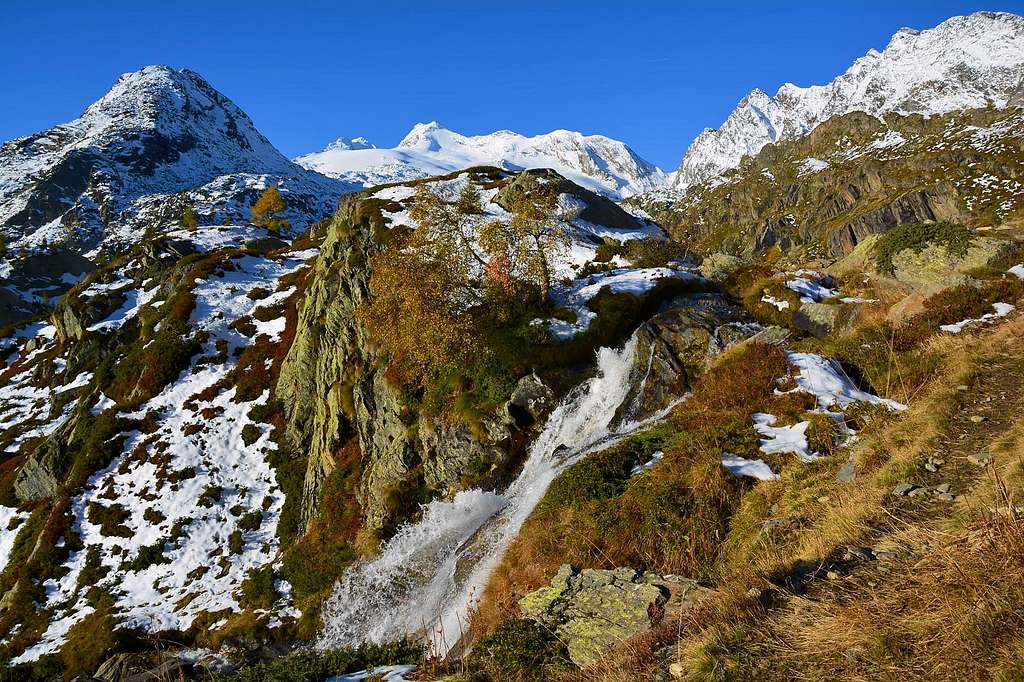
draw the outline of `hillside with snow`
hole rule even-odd
[[[718,129],[705,129],[688,148],[675,177],[674,186],[681,189],[716,177],[738,165],[743,156],[752,156],[769,143],[803,136],[831,117],[859,110],[877,116],[888,112],[934,114],[987,106],[1004,107],[1024,83],[1024,17],[1008,13],[979,12],[968,16],[953,17],[934,28],[922,31],[905,28],[896,33],[882,53],[872,49],[855,61],[845,73],[826,85],[802,87],[786,82],[773,97],[757,88],[747,95]]]
[[[325,175],[365,187],[448,173],[474,166],[496,166],[509,170],[550,168],[580,185],[614,199],[619,199],[666,185],[668,174],[640,157],[624,143],[599,135],[585,135],[565,130],[529,137],[505,130],[478,136],[465,136],[442,127],[436,122],[417,124],[394,149],[377,149],[364,138],[340,139],[323,150],[295,158],[296,163]]]

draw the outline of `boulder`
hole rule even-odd
[[[20,502],[32,502],[55,496],[59,489],[66,470],[65,448],[59,435],[56,433],[51,435],[35,449],[20,468],[13,484],[15,495]]]
[[[665,576],[637,571],[631,568],[618,568],[613,570],[579,569],[564,564],[548,586],[522,597],[519,604],[524,617],[553,629],[558,638],[566,644],[571,661],[583,668],[597,662],[614,647],[631,637],[656,627],[667,618],[676,617],[712,592],[689,579],[677,576]]]
[[[841,303],[837,304],[815,303],[802,303],[793,316],[793,323],[796,328],[811,334],[818,338],[824,338],[851,327],[858,319],[862,310],[861,305],[856,303]]]
[[[705,258],[698,269],[699,273],[704,277],[716,282],[722,282],[743,264],[743,260],[736,256],[723,253],[714,253]]]
[[[942,289],[962,284],[970,280],[969,273],[973,269],[983,267],[1001,255],[1011,244],[1004,240],[998,240],[986,237],[976,237],[964,255],[958,255],[947,250],[944,246],[933,244],[926,247],[919,252],[912,249],[905,249],[892,257],[894,278],[926,297]]]
[[[537,422],[554,407],[555,396],[551,388],[545,385],[534,372],[520,379],[508,402],[508,409],[517,422],[524,426]]]

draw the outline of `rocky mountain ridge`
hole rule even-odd
[[[1004,107],[1024,83],[1024,17],[1009,13],[983,12],[952,18],[931,29],[920,31],[904,28],[896,33],[882,53],[873,49],[853,63],[845,73],[824,86],[800,87],[787,82],[772,97],[757,88],[744,98],[718,129],[706,129],[690,145],[679,167],[673,186],[679,190],[718,178],[724,171],[736,167],[744,156],[754,155],[767,144],[803,136],[831,117],[859,110],[877,117],[890,112],[903,114],[920,113],[926,115],[987,106]]]

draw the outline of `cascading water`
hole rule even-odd
[[[634,334],[620,351],[602,347],[597,354],[598,373],[572,390],[550,415],[544,428],[531,447],[522,472],[502,494],[477,489],[460,492],[451,501],[436,501],[427,505],[420,521],[402,527],[374,560],[355,566],[342,578],[324,608],[324,629],[316,646],[326,648],[371,641],[380,642],[422,632],[435,655],[444,655],[460,641],[466,629],[466,615],[513,539],[552,481],[566,468],[588,453],[606,446],[651,420],[640,422],[622,406],[630,394],[630,375],[634,364],[637,342]]]

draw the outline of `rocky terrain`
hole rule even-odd
[[[420,125],[393,151],[345,138],[295,164],[279,154],[241,111],[194,73],[153,66],[127,76],[76,121],[5,145],[0,160],[0,225],[10,247],[2,263],[7,326],[0,329],[0,655],[11,679],[449,680],[890,679],[1016,679],[1021,673],[1024,545],[1020,515],[1024,298],[1024,109],[1009,95],[1021,18],[980,13],[919,33],[906,30],[831,85],[775,98],[796,124],[771,140],[743,131],[745,156],[680,189],[654,189],[670,179],[618,142],[561,131],[531,139],[504,132],[474,138]]]
[[[658,219],[675,236],[704,253],[722,252],[749,255],[777,246],[786,252],[797,249],[805,260],[839,258],[850,253],[864,240],[899,225],[931,221],[952,221],[994,229],[1020,215],[1024,179],[1022,175],[1024,117],[1018,107],[972,109],[928,117],[888,114],[882,119],[858,112],[831,118],[804,137],[767,146],[712,183],[693,188],[683,196],[653,194],[632,199]]]

